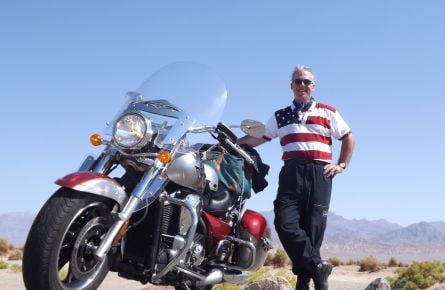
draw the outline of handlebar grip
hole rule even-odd
[[[225,139],[226,144],[228,145],[242,157],[248,164],[253,165],[255,164],[255,162],[250,155],[241,148],[238,144],[234,144],[231,140],[227,139],[226,141]]]
[[[227,137],[231,142],[236,143],[237,139],[238,139],[235,133],[227,126],[223,123],[219,122],[217,125],[216,131],[219,133],[222,133],[223,136],[221,137]],[[219,141],[221,141],[220,139]]]

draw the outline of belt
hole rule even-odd
[[[319,160],[309,159],[288,159],[283,161],[286,166],[291,165],[310,165],[308,164],[321,165],[323,166],[329,163],[324,161]]]

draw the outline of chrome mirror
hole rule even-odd
[[[247,119],[248,120],[243,120],[240,127],[243,132],[248,135],[251,136],[259,138],[263,137],[265,133],[265,126],[264,124],[260,122],[255,120],[251,120]]]

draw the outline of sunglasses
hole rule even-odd
[[[314,81],[312,81],[308,79],[295,79],[294,82],[296,85],[300,85],[304,84],[304,85],[308,86],[314,83],[312,82]]]

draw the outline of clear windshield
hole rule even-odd
[[[128,99],[122,110],[118,115],[124,112],[133,111],[143,112],[146,117],[150,119],[155,129],[160,134],[156,141],[156,145],[160,147],[166,144],[173,144],[191,128],[201,126],[216,126],[222,116],[227,98],[227,93],[225,84],[212,70],[203,65],[192,62],[176,62],[162,68],[149,77],[135,92],[127,93]],[[111,133],[115,122],[111,122],[106,130],[108,134]]]

